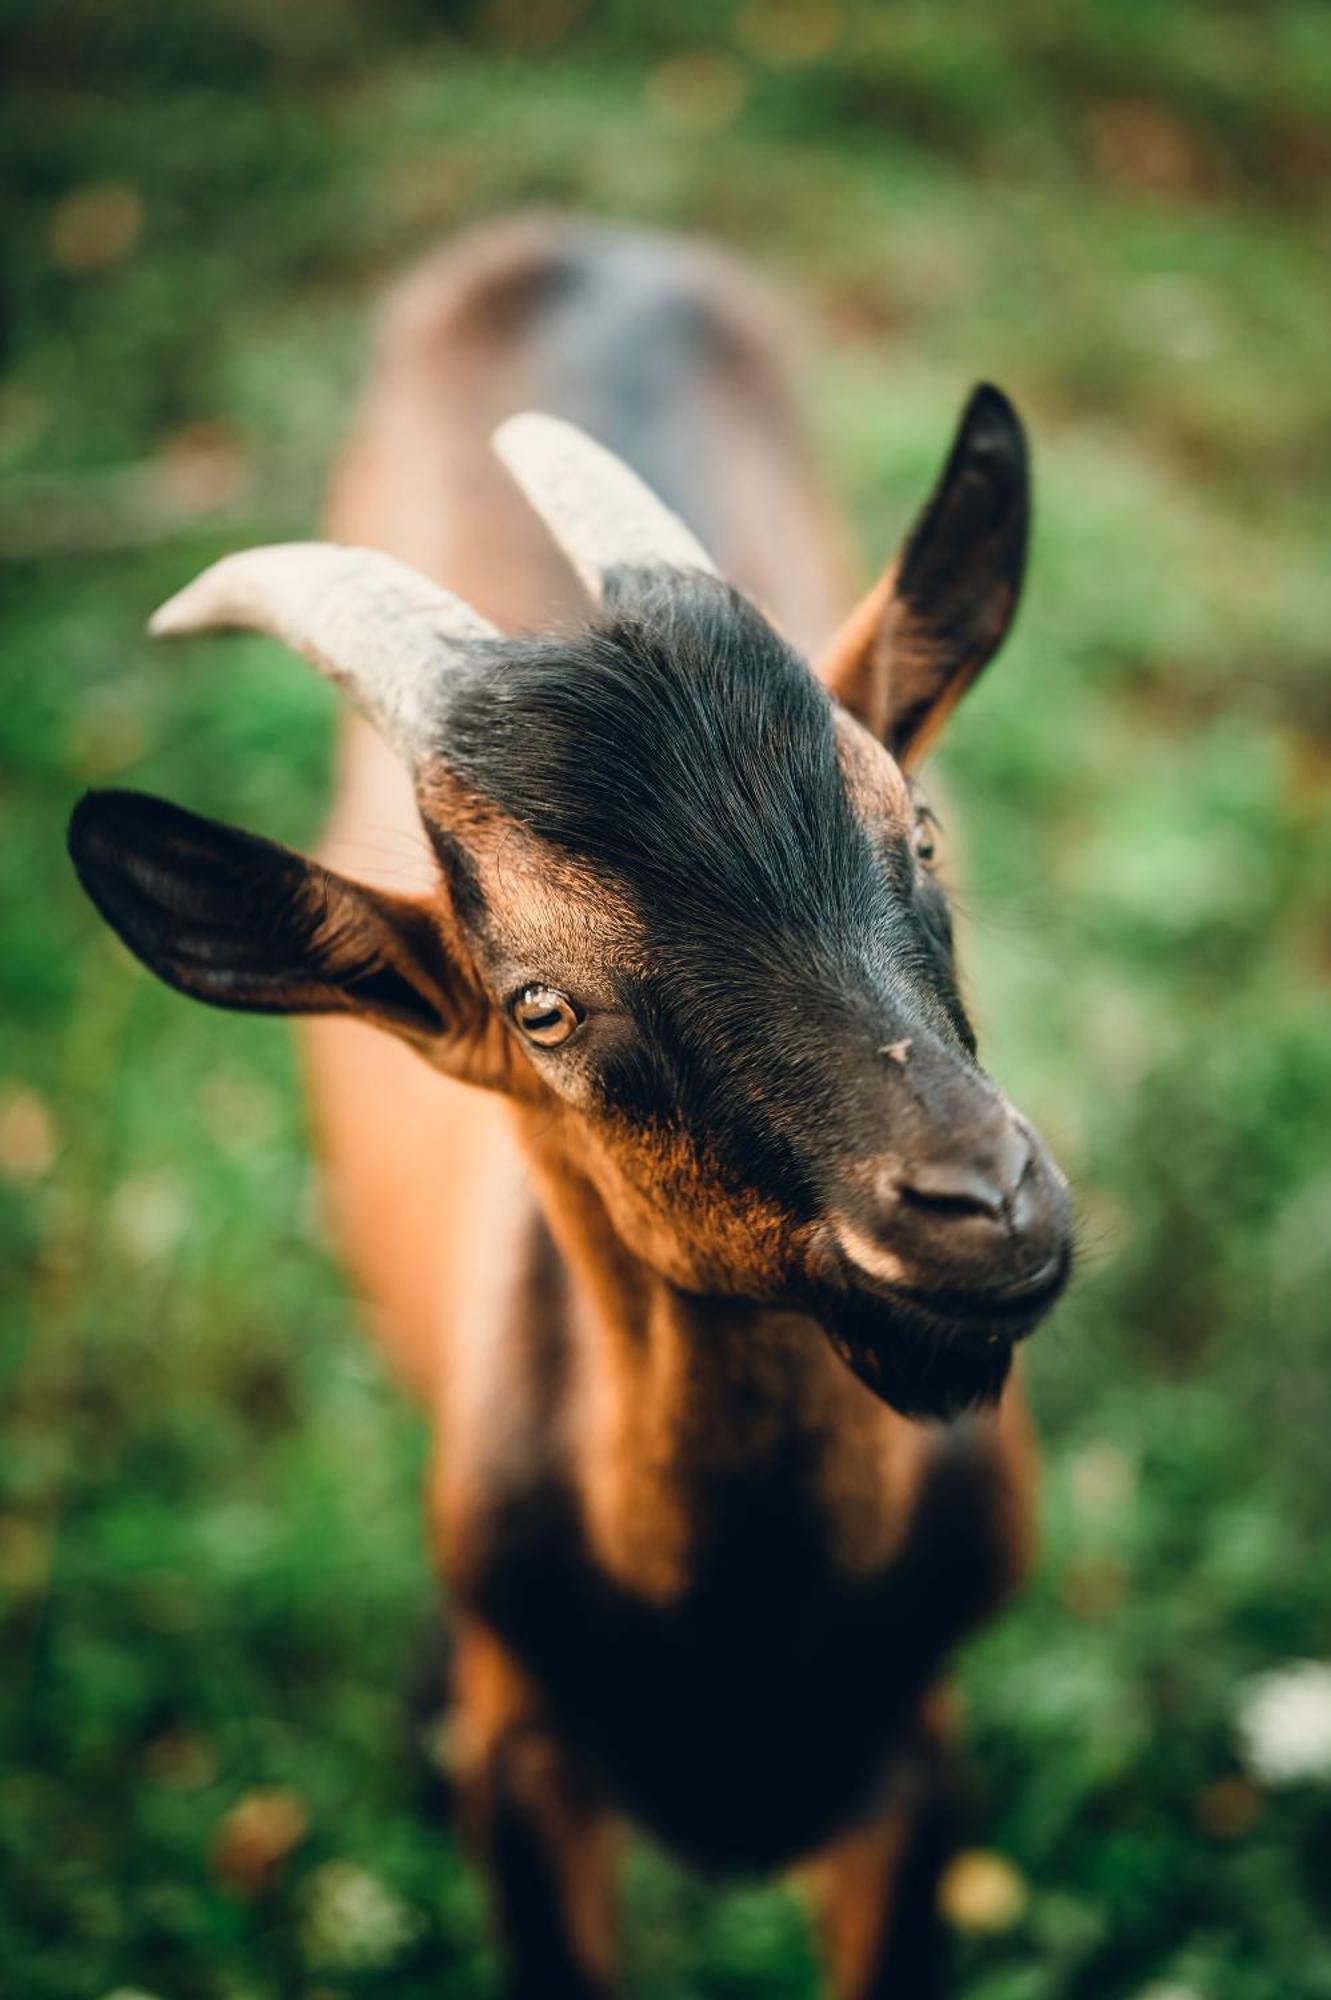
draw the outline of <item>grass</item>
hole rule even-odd
[[[1080,1284],[1030,1357],[1048,1468],[1043,1565],[1022,1606],[966,1657],[976,1843],[1004,1855],[1025,1888],[996,1926],[960,1937],[970,2000],[1312,2000],[1331,1994],[1331,1791],[1265,1782],[1241,1760],[1234,1722],[1250,1675],[1331,1648],[1328,1307],[1331,1290],[1331,670],[1328,190],[1331,30],[1317,0],[1266,5],[856,6],[407,5],[10,5],[12,91],[0,135],[14,246],[0,419],[2,577],[0,1194],[5,1432],[0,1481],[0,1993],[23,1997],[488,1994],[494,1977],[475,1885],[458,1858],[407,1703],[433,1598],[420,1519],[421,1428],[375,1375],[321,1236],[290,1046],[282,1027],[193,1010],[141,976],[80,901],[62,852],[63,817],[83,785],[129,781],[295,842],[311,838],[327,795],[332,705],[312,678],[257,643],[183,661],[143,641],[145,612],[223,547],[307,531],[361,369],[369,310],[387,278],[440,233],[513,203],[547,202],[708,230],[752,254],[800,296],[811,320],[811,413],[869,560],[882,556],[928,482],[969,381],[991,374],[1029,413],[1040,481],[1035,563],[1018,639],[962,712],[943,761],[971,976],[991,1064],[1075,1170],[1088,1249]],[[636,1993],[808,1996],[815,1980],[798,1913],[775,1889],[704,1890],[644,1850],[630,1869],[629,1955]],[[305,1832],[267,1874],[246,1865],[231,1809],[278,1787],[295,1799]]]

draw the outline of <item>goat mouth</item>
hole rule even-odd
[[[915,1285],[897,1279],[876,1281],[859,1266],[848,1262],[844,1272],[855,1292],[879,1300],[889,1310],[894,1307],[919,1330],[951,1342],[959,1337],[1011,1344],[1027,1337],[1056,1302],[1068,1282],[1072,1254],[1065,1243],[1036,1270],[1014,1280],[982,1288],[953,1285]]]
[[[898,1284],[894,1292],[916,1312],[922,1312],[944,1322],[949,1328],[982,1331],[992,1329],[994,1338],[1023,1339],[1052,1307],[1066,1286],[1072,1261],[1065,1245],[1034,1272],[1016,1281],[981,1290],[946,1287],[919,1288]]]

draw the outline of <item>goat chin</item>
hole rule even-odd
[[[951,1326],[933,1313],[896,1300],[842,1298],[825,1303],[818,1316],[837,1355],[875,1395],[906,1417],[948,1420],[977,1407],[996,1404],[1011,1369],[1014,1339],[1003,1333],[978,1341],[972,1325]]]

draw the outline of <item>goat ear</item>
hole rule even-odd
[[[905,764],[918,761],[932,743],[948,714],[1004,640],[1015,614],[1025,566],[1030,508],[1027,450],[1022,425],[1007,398],[993,386],[980,385],[969,398],[940,480],[897,558],[835,636],[817,669],[831,693]]]
[[[81,884],[104,919],[138,958],[163,981],[184,994],[223,1008],[286,1014],[344,1013],[362,1016],[401,1035],[451,1071],[466,1072],[482,1038],[486,1013],[453,970],[425,905],[355,883],[286,848],[137,792],[107,791],[87,794],[74,810],[68,833],[69,851]]]

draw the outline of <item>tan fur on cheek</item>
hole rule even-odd
[[[914,808],[906,778],[889,752],[849,713],[837,709],[835,719],[838,758],[850,800],[859,818],[872,828],[880,828],[886,823],[908,833],[914,820]]]
[[[847,1222],[837,1222],[834,1231],[835,1239],[849,1261],[858,1269],[883,1282],[896,1283],[905,1281],[908,1276],[908,1267],[898,1255]]]
[[[571,1121],[567,1129],[570,1155],[600,1194],[623,1242],[662,1276],[693,1291],[726,1293],[754,1299],[780,1297],[801,1260],[801,1235],[779,1203],[727,1189],[718,1173],[684,1134],[646,1134],[615,1119]]]
[[[617,975],[642,968],[642,923],[627,898],[600,877],[539,838],[457,781],[442,763],[435,766],[420,793],[420,812],[442,835],[459,846],[484,906],[468,942],[491,991],[501,1000],[513,980],[538,980],[566,992],[585,1007],[614,1007]]]

